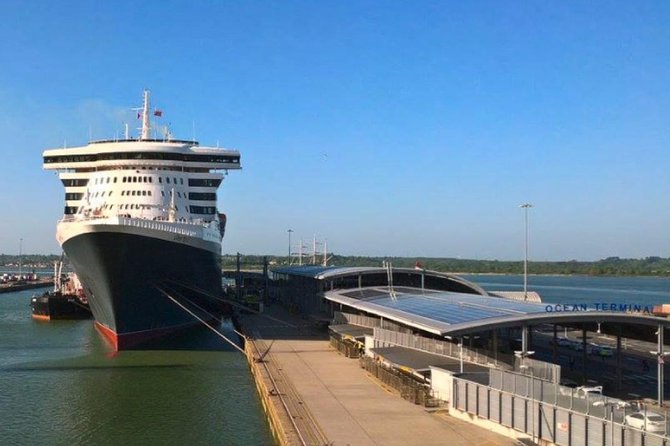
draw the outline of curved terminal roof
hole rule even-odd
[[[562,306],[559,312],[554,304],[520,301],[497,297],[450,292],[416,289],[403,287],[401,291],[390,294],[387,287],[371,287],[353,290],[340,290],[328,291],[323,294],[327,300],[361,311],[442,336],[451,335],[460,335],[498,328],[517,326],[525,324],[594,322],[613,322],[654,326],[661,324],[670,327],[670,320],[641,314],[615,311],[600,311],[593,309],[583,310],[581,306]]]
[[[299,276],[311,278],[318,280],[325,280],[342,278],[347,277],[356,277],[360,275],[379,274],[386,274],[387,270],[383,267],[348,267],[326,266],[310,265],[308,266],[290,266],[277,268],[272,270],[273,273]],[[458,283],[471,290],[473,293],[485,296],[490,294],[478,285],[454,274],[445,273],[429,270],[410,268],[399,268],[392,268],[393,273],[409,274],[418,276],[423,275],[446,280]]]

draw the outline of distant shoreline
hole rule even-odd
[[[611,257],[595,261],[532,261],[528,263],[529,276],[549,276],[620,277],[650,277],[663,278],[670,277],[670,258],[652,256],[638,259]],[[394,267],[412,268],[418,266],[431,270],[466,275],[522,275],[524,261],[492,260],[480,260],[449,258],[417,257],[385,257],[345,256],[329,253],[329,264],[339,266],[355,266],[370,267],[381,266],[383,262],[391,262]],[[0,268],[17,268],[21,258],[25,271],[34,268],[52,268],[53,263],[63,257],[55,255],[36,255],[24,254],[24,256],[0,254]],[[264,255],[241,255],[242,269],[261,269],[265,258],[268,261],[270,268],[286,266],[288,256]],[[237,260],[235,255],[223,254],[221,258],[221,267],[226,270],[235,270]],[[311,259],[310,255],[305,255],[303,259]]]
[[[649,278],[670,279],[670,275],[657,275],[645,274],[639,275],[617,274],[598,274],[594,275],[574,273],[528,273],[528,277],[538,276],[546,277],[550,277],[554,276],[559,277],[612,277],[629,278],[633,277],[638,278]],[[493,276],[518,276],[523,277],[523,273],[496,273],[478,272],[474,273],[470,272],[452,272],[453,274],[478,276],[482,275]]]
[[[616,257],[610,257],[595,261],[529,261],[528,270],[532,275],[579,276],[604,277],[670,277],[670,258],[654,257],[635,259],[628,259]],[[520,275],[523,270],[523,261],[480,260],[449,258],[415,257],[389,257],[342,256],[335,254],[331,254],[329,265],[344,266],[379,267],[385,262],[389,262],[395,267],[412,268],[416,266],[440,272],[447,272],[457,274]],[[264,257],[268,260],[271,267],[286,266],[287,256],[273,256],[248,255],[240,257],[243,265],[262,266]],[[222,266],[227,269],[234,269],[236,264],[236,255],[222,255]],[[312,259],[307,254],[303,259]]]

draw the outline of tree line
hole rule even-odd
[[[25,254],[21,256],[17,255],[0,254],[0,266],[10,267],[18,265],[20,261],[25,267],[52,267],[54,262],[61,259],[61,255]]]
[[[638,259],[631,259],[616,257],[609,257],[595,261],[529,261],[528,266],[529,274],[562,275],[619,276],[670,276],[670,258],[654,257],[649,257]],[[456,273],[493,274],[523,274],[523,261],[485,260],[427,257],[387,257],[343,256],[333,254],[328,264],[332,266],[382,266],[382,262],[389,261],[395,266],[412,268],[416,266],[418,262],[421,267],[431,270]],[[271,268],[287,265],[287,256],[241,255],[242,269],[261,269],[263,264],[263,258],[266,256]],[[236,269],[236,255],[222,255],[222,265],[225,270]],[[308,263],[312,259],[308,258],[304,263]]]
[[[670,277],[670,258],[652,256],[638,259],[611,257],[594,261],[530,261],[528,265],[529,274],[563,274],[601,276],[663,276]],[[396,267],[415,267],[418,262],[422,268],[444,272],[484,274],[523,274],[523,261],[485,260],[427,257],[385,257],[345,256],[333,254],[329,259],[329,266],[381,266],[383,261],[389,261]],[[287,265],[287,256],[263,255],[241,255],[242,269],[262,269],[264,256],[268,260],[270,268],[274,268]],[[24,254],[22,258],[22,265],[51,267],[55,261],[61,260],[59,255]],[[19,255],[0,254],[0,265],[6,267],[19,265]],[[224,270],[236,269],[236,255],[224,254],[221,258],[221,265]],[[312,259],[306,257],[305,263]]]

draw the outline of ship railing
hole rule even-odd
[[[77,215],[68,215],[64,217],[58,222],[84,221],[101,220],[109,219],[110,217],[111,216],[101,215],[91,215],[87,216]]]
[[[210,227],[213,222],[206,222],[203,220],[187,221],[171,222],[167,220],[154,220],[146,218],[141,218],[127,217],[120,215],[111,217],[103,215],[96,216],[90,215],[85,217],[68,215],[61,219],[59,222],[88,221],[105,220],[109,221],[109,224],[118,224],[122,225],[169,232],[192,237],[199,235],[199,230]]]
[[[151,229],[174,233],[189,236],[198,236],[198,231],[183,226],[190,224],[186,222],[180,222],[177,224],[173,222],[136,218],[118,217],[119,223],[126,226],[138,227],[147,229]]]

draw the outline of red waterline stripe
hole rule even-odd
[[[116,332],[109,328],[103,325],[96,321],[95,322],[95,326],[112,345],[115,351],[118,351],[118,336]]]

